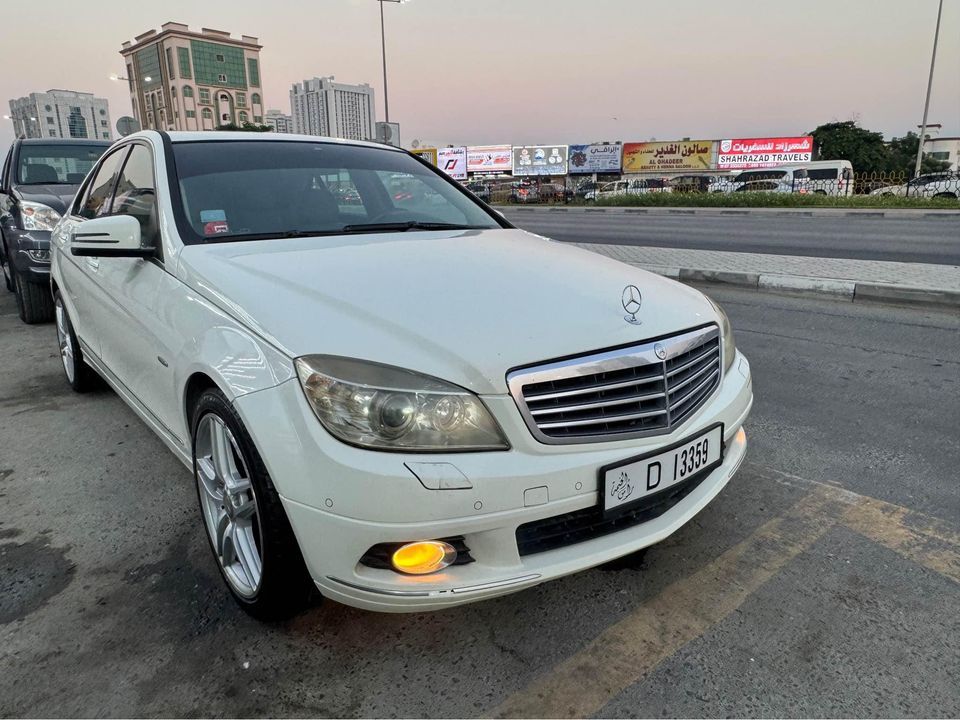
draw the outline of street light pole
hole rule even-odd
[[[943,0],[940,0],[936,23],[932,55],[922,121],[917,154],[914,178],[920,175],[924,144],[928,117],[928,113],[933,79],[943,4]]]
[[[386,60],[385,37],[384,12],[383,2],[390,2],[400,4],[404,0],[378,0],[380,8],[381,30],[382,53],[383,69],[384,102],[385,112],[385,121],[389,122],[390,118],[389,113],[389,107],[387,83],[387,65]]]

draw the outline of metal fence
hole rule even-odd
[[[720,174],[691,174],[668,177],[644,175],[609,176],[598,180],[574,176],[552,178],[476,177],[464,182],[465,186],[486,201],[495,204],[550,204],[591,201],[622,195],[657,193],[729,193],[744,192],[806,194],[842,197],[860,195],[960,199],[960,174],[951,172],[933,173],[910,179],[908,173],[851,173],[849,169],[809,168],[776,169],[772,168]]]

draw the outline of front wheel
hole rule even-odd
[[[75,392],[82,393],[99,386],[99,378],[94,370],[84,362],[81,349],[61,295],[58,289],[54,295],[54,309],[59,350],[67,381]]]
[[[210,545],[221,574],[238,604],[250,615],[263,620],[279,620],[291,617],[308,605],[314,589],[278,494],[256,449],[238,414],[220,391],[211,389],[202,394],[193,412],[193,462],[200,508]]]

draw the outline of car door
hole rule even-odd
[[[7,255],[7,251],[3,234],[3,229],[10,218],[10,207],[11,199],[9,195],[8,184],[8,180],[11,163],[14,152],[13,144],[8,151],[3,166],[2,172],[0,172],[0,263],[2,263],[4,272],[8,272],[10,260]]]
[[[51,239],[59,248],[60,291],[65,297],[72,324],[85,352],[90,352],[99,358],[101,354],[100,337],[106,318],[104,313],[106,297],[98,277],[101,258],[73,256],[70,252],[69,243],[73,234],[84,221],[110,215],[114,190],[123,163],[129,151],[129,145],[125,145],[105,155],[69,210],[70,214]]]
[[[152,148],[145,143],[136,142],[132,146],[116,184],[111,215],[130,215],[140,223],[142,246],[156,248],[156,253],[150,258],[100,258],[98,280],[107,298],[103,312],[105,320],[100,339],[103,362],[119,382],[170,432],[179,425],[179,404],[174,385],[172,361],[177,341],[174,318],[164,311],[165,301],[182,289],[179,282],[167,271],[162,252],[158,206],[158,185]]]

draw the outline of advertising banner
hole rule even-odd
[[[467,151],[466,147],[448,147],[437,149],[437,167],[445,172],[453,179],[462,180],[467,178]]]
[[[558,175],[566,175],[568,171],[568,145],[544,145],[542,146],[521,146],[513,147],[513,154],[512,171],[514,176],[533,175],[547,176]]]
[[[437,165],[437,148],[419,148],[410,150],[411,153],[420,157],[435,166]]]
[[[471,173],[509,173],[512,168],[512,145],[494,145],[490,146],[468,146],[467,151],[467,170]]]
[[[780,165],[810,162],[812,158],[813,142],[812,136],[802,136],[800,137],[751,138],[721,140],[719,144],[717,165],[719,169],[743,169],[773,167]]]
[[[618,143],[596,143],[584,145],[570,145],[569,150],[569,174],[615,173],[620,171],[621,167],[622,145]]]
[[[664,171],[707,170],[711,168],[713,141],[705,140],[692,141],[653,142],[623,143],[623,172]]]

